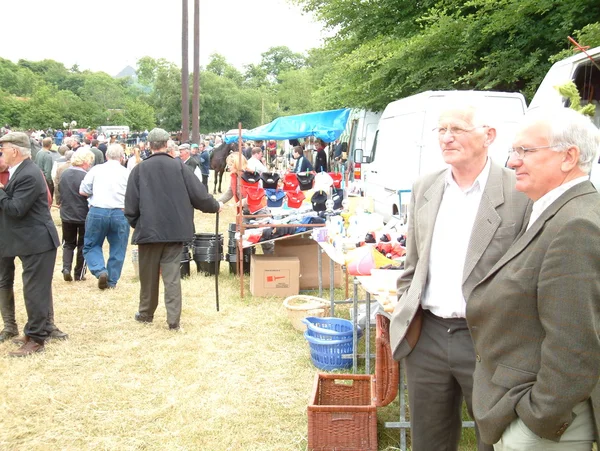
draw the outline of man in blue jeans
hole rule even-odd
[[[130,228],[123,211],[125,195],[129,172],[121,163],[124,157],[123,148],[118,144],[111,144],[106,151],[106,163],[95,166],[87,173],[80,186],[80,194],[89,197],[90,208],[86,221],[83,254],[91,273],[98,278],[98,287],[102,290],[115,287],[120,277],[125,257]],[[105,238],[109,243],[109,258],[105,265],[102,249]]]

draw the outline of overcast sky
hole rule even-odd
[[[0,36],[0,57],[16,62],[20,59],[37,61],[49,58],[64,63],[67,68],[77,63],[81,70],[104,71],[114,76],[127,65],[134,67],[140,57],[164,58],[181,67],[181,0],[3,0],[0,10],[2,29]],[[285,0],[200,0],[200,65],[206,65],[212,53],[219,53],[241,71],[244,64],[259,63],[262,53],[275,46],[288,46],[292,51],[302,53],[311,48],[320,46],[322,37],[321,26]],[[193,64],[193,0],[189,0],[189,22],[190,72]]]

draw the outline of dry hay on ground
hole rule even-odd
[[[61,248],[58,252],[53,285],[57,325],[71,336],[68,341],[49,343],[45,353],[22,359],[5,357],[16,345],[9,342],[0,344],[0,407],[0,449],[5,450],[254,450],[305,450],[307,442],[306,406],[312,389],[315,371],[303,335],[292,328],[278,298],[253,298],[249,293],[246,279],[245,299],[239,299],[239,278],[229,275],[228,264],[222,261],[219,282],[221,311],[216,313],[214,278],[197,275],[192,261],[192,278],[183,281],[183,309],[180,332],[168,331],[162,296],[153,324],[139,324],[132,318],[138,306],[139,285],[134,276],[130,245],[117,290],[98,291],[96,279],[90,275],[81,283],[65,283],[61,276]],[[214,232],[216,216],[196,213],[196,232]],[[21,281],[17,275],[16,294],[18,324],[22,328],[26,319],[22,298]],[[234,209],[228,206],[220,216],[219,228],[227,243],[227,227],[234,219]],[[397,431],[387,432],[382,442],[397,443]],[[60,231],[58,211],[52,212]]]

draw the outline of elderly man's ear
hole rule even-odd
[[[573,145],[568,148],[563,154],[564,155],[564,159],[561,165],[561,170],[566,173],[572,171],[578,164],[580,155],[580,151],[578,147]]]

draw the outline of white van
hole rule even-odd
[[[364,167],[362,163],[363,156],[369,156],[373,145],[377,130],[379,121],[382,115],[382,112],[375,112],[363,109],[352,109],[345,129],[339,139],[346,153],[345,158],[347,162],[346,171],[350,176],[350,181],[358,181],[362,180],[362,172]]]
[[[124,133],[129,134],[130,130],[129,126],[116,126],[112,125],[114,126],[100,126],[97,130],[98,134],[102,133],[107,137],[113,134],[120,136]]]
[[[557,62],[549,70],[535,94],[528,110],[547,107],[568,106],[568,100],[562,97],[554,87],[573,80],[582,98],[581,105],[594,104],[596,109],[593,120],[596,126],[600,129],[600,46],[586,51],[587,54],[581,53]],[[591,172],[591,180],[599,191],[600,189],[600,163],[598,159]]]
[[[407,209],[410,199],[410,191],[414,182],[422,175],[445,167],[436,133],[432,130],[437,126],[439,115],[448,97],[466,93],[464,91],[428,91],[392,102],[385,109],[379,122],[378,129],[371,153],[364,161],[368,163],[363,173],[363,186],[365,195],[373,199],[375,212],[381,214],[386,222],[395,214],[406,220]],[[494,162],[504,165],[508,157],[507,150],[511,143],[518,122],[525,112],[526,104],[524,97],[518,93],[468,91],[482,96],[484,105],[491,113],[497,133],[496,139],[489,149],[489,154]]]

